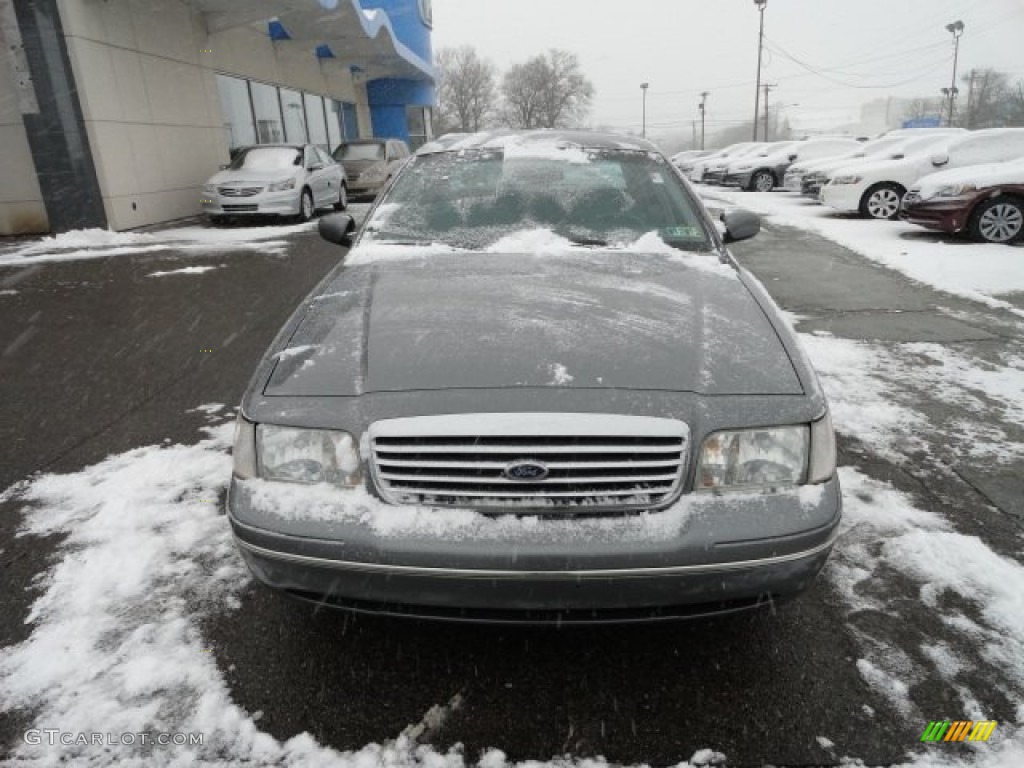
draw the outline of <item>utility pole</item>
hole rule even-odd
[[[697,129],[696,124],[696,120],[691,120],[692,136],[692,146],[696,148],[696,135]]]
[[[646,138],[646,100],[647,90],[649,86],[649,83],[645,82],[640,84],[642,92],[642,138]]]
[[[953,36],[954,42],[954,57],[952,79],[949,91],[948,124],[951,128],[953,125],[954,103],[958,91],[956,87],[956,75],[958,60],[959,39],[963,33],[965,24],[960,20],[956,21],[946,25],[946,30],[950,32]]]
[[[761,85],[761,75],[764,33],[764,12],[767,0],[753,0],[760,14],[760,24],[758,48],[757,80],[755,90],[755,99],[753,123],[753,141],[757,141],[757,128],[759,113],[759,101]]]
[[[700,149],[705,150],[705,124],[706,102],[709,92],[706,91],[701,93],[701,100],[699,104],[699,107],[701,119],[701,136]]]
[[[764,91],[764,141],[767,142],[769,135],[769,109],[768,96],[769,92],[777,87],[777,84],[770,84],[766,83],[762,87]]]
[[[972,129],[974,121],[974,88],[976,73],[976,71],[973,67],[969,74],[968,89],[968,100],[966,122],[965,128]]]

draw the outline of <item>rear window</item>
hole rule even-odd
[[[342,161],[351,160],[382,160],[385,156],[385,145],[382,143],[368,143],[364,144],[344,144],[335,151],[335,158]]]

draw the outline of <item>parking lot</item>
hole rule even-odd
[[[1018,764],[1024,758],[1014,737],[1024,702],[1021,553],[1024,549],[1024,353],[1020,293],[939,290],[911,268],[844,247],[835,240],[870,241],[881,222],[814,223],[787,196],[710,192],[712,206],[741,202],[770,215],[760,236],[733,249],[740,262],[761,280],[795,325],[830,398],[839,438],[845,509],[844,530],[823,576],[800,600],[754,616],[648,627],[524,629],[442,625],[340,614],[285,600],[253,584],[233,547],[222,509],[232,411],[260,355],[287,316],[344,252],[319,239],[311,226],[203,233],[166,228],[113,241],[17,244],[0,251],[2,425],[0,558],[7,586],[1,625],[2,742],[33,757],[144,757],[138,746],[25,747],[26,728],[128,731],[155,711],[176,732],[205,734],[202,756],[245,762],[355,761],[460,763],[487,755],[487,763],[601,756],[614,763],[836,764],[845,758],[892,765],[925,750],[941,765],[976,749]],[[982,717],[1000,721],[989,745],[918,743],[929,720]],[[971,248],[892,232],[905,251]]]

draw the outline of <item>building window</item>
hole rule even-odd
[[[257,143],[256,133],[249,93],[248,85],[245,80],[218,74],[216,78],[218,91],[222,109],[226,137],[231,150]]]
[[[343,141],[342,110],[342,106],[341,102],[331,99],[327,99],[328,110],[327,117],[327,127],[329,143],[328,152],[330,152],[337,148]]]
[[[255,114],[257,138],[258,143],[280,143],[284,141],[284,133],[277,87],[251,81],[250,88],[253,109]]]
[[[309,138],[309,142],[326,150],[329,143],[323,97],[307,93],[304,96]]]
[[[346,141],[358,139],[360,135],[356,107],[355,103],[342,102],[344,135]]]
[[[431,139],[432,131],[430,109],[425,107],[411,106],[406,108],[407,123],[408,127],[410,148],[414,151]]]
[[[281,104],[284,120],[286,141],[300,144],[307,142],[306,119],[302,97],[299,92],[281,87],[280,92]]]

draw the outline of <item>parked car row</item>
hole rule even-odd
[[[268,144],[237,148],[231,152],[231,161],[209,179],[202,189],[201,206],[211,223],[218,224],[229,218],[267,215],[310,220],[318,209],[329,208],[339,211],[346,209],[350,196],[375,197],[410,155],[408,146],[404,141],[393,139],[365,139],[342,143],[330,154],[314,144]]]
[[[1024,128],[1008,128],[968,131],[959,128],[901,129],[863,143],[843,137],[732,145],[716,153],[676,164],[691,181],[722,184],[766,193],[782,185],[787,191],[802,194],[834,209],[876,219],[903,219],[926,227],[953,233],[966,233],[978,240],[1007,243],[1024,238]]]

